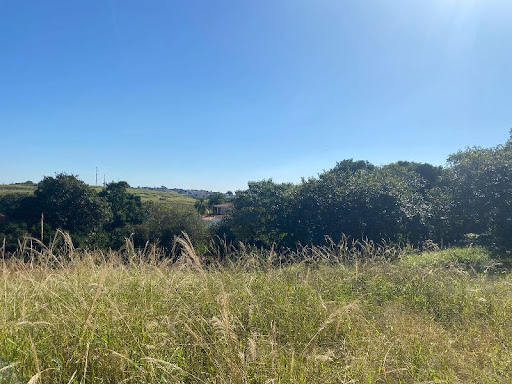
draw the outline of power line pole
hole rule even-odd
[[[96,175],[95,182],[95,186],[98,186],[98,167],[96,167]]]

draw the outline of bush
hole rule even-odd
[[[173,243],[174,237],[179,235],[183,232],[188,233],[195,247],[206,245],[208,238],[208,231],[206,226],[197,212],[193,207],[177,205],[167,205],[159,203],[151,203],[149,202],[144,204],[145,217],[143,223],[133,226],[134,234],[134,245],[140,247],[144,247],[147,242],[156,243],[165,248],[170,249]]]

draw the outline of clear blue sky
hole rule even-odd
[[[34,180],[62,171],[75,174],[93,185],[96,165],[102,180],[125,180],[134,186],[142,185],[228,190],[245,189],[247,181],[273,177],[277,181],[299,181],[301,176],[313,176],[346,158],[366,159],[378,165],[404,159],[443,165],[448,155],[467,146],[492,146],[506,141],[512,124],[512,0],[338,0],[180,1],[84,0],[40,1],[0,0],[0,183]]]

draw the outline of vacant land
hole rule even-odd
[[[411,254],[394,261],[376,260],[364,263],[356,259],[347,260],[322,258],[279,267],[274,252],[241,250],[231,262],[207,267],[184,242],[184,252],[176,265],[158,261],[157,249],[147,249],[143,254],[127,247],[126,253],[77,252],[64,248],[58,259],[48,250],[35,255],[44,259],[29,264],[6,260],[0,273],[0,382],[22,383],[27,381],[49,383],[174,383],[178,382],[235,383],[372,383],[421,382],[508,383],[512,381],[512,274],[500,270],[483,249],[463,249]]]
[[[26,194],[33,194],[36,188],[36,186],[34,185],[18,184],[11,184],[7,185],[0,185],[0,196],[13,193]]]
[[[142,201],[149,201],[157,203],[179,204],[186,205],[194,205],[195,199],[178,193],[166,192],[155,190],[133,188],[129,188],[128,192],[141,197]],[[11,193],[33,194],[36,188],[36,185],[17,184],[11,184],[7,185],[0,185],[0,196]],[[93,187],[98,193],[104,188],[100,187]]]
[[[142,201],[149,201],[158,203],[180,204],[193,206],[196,200],[194,198],[177,193],[173,192],[167,192],[155,190],[143,189],[129,188],[128,192],[141,197]]]

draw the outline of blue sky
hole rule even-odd
[[[346,158],[365,159],[379,165],[403,159],[443,165],[448,155],[467,146],[492,146],[506,141],[512,124],[512,26],[512,2],[508,0],[366,0],[156,1],[109,0],[43,1],[0,0],[0,183],[36,180],[59,171],[76,174],[93,185],[97,166],[100,180],[125,180],[134,186],[142,185],[227,190],[245,189],[247,181],[273,177],[277,181],[299,182],[301,177],[313,176]]]

